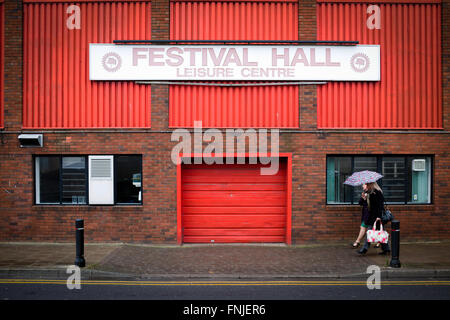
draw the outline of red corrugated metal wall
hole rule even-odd
[[[286,242],[286,217],[287,211],[286,204],[287,190],[286,163],[281,161],[278,173],[274,175],[260,175],[261,165],[254,164],[230,165],[208,164],[188,165],[182,165],[182,212],[183,242],[241,242]]]
[[[0,0],[0,128],[4,128],[4,7],[3,0]]]
[[[114,40],[124,39],[131,40],[151,39],[151,3],[147,1],[99,1],[93,2],[81,1],[77,2],[47,1],[40,2],[24,0],[24,59],[23,128],[124,128],[151,127],[151,112],[150,108],[151,94],[150,86],[137,85],[131,82],[94,82],[89,80],[89,68],[88,51],[89,43],[110,43]],[[81,29],[69,29],[66,22],[75,22],[71,18],[73,11],[67,12],[68,7],[73,4],[80,7]]]
[[[357,40],[362,44],[381,44],[381,82],[352,83],[336,82],[318,86],[318,128],[409,129],[442,129],[441,40],[441,7],[438,1],[373,1],[369,3],[359,3],[362,1],[329,1],[319,0],[317,6],[317,40]],[[374,12],[367,13],[367,9],[372,3],[380,7],[381,29],[371,29],[367,28],[366,21]]]
[[[274,127],[295,128],[299,126],[298,86],[252,87],[214,87],[182,86],[170,85],[169,107],[169,127],[193,127],[195,120],[201,120],[203,127],[214,127],[218,128],[235,127]],[[289,0],[261,1],[193,1],[175,0],[170,3],[170,38],[174,40],[298,40],[298,1]]]

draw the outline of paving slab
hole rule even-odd
[[[18,243],[0,243],[0,268],[36,267],[57,267],[73,265],[75,260],[76,248],[75,244],[61,243]],[[113,244],[94,243],[92,244],[85,244],[84,253],[85,258],[91,266],[98,263],[114,250],[122,245],[121,243]]]

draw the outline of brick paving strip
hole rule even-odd
[[[241,246],[229,245],[166,247],[124,245],[105,257],[97,267],[101,270],[146,275],[156,274],[184,275],[194,276],[207,275],[273,276],[310,275],[332,275],[358,273],[364,273],[369,265],[376,263],[367,256],[357,256],[356,251],[343,246],[314,246],[298,247],[276,246]]]
[[[378,256],[378,250],[371,248],[365,256],[360,256],[347,244],[290,246],[280,245],[199,245],[167,246],[112,243],[85,243],[86,271],[111,272],[145,277],[158,276],[222,276],[257,277],[271,276],[282,277],[305,276],[335,276],[365,273],[369,265],[377,265],[383,268],[388,266],[391,256]],[[64,276],[65,267],[73,264],[75,259],[75,245],[67,243],[0,243],[0,270],[26,269],[31,270],[52,269],[59,268]],[[400,250],[401,270],[431,269],[436,270],[450,270],[450,242],[436,242],[432,243],[402,243]]]

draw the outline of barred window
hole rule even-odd
[[[383,191],[387,203],[396,204],[427,204],[431,203],[432,169],[432,156],[400,156],[394,155],[358,156],[335,155],[331,156],[327,156],[327,204],[357,204],[362,190],[362,186],[354,187],[342,184],[353,172],[366,170],[379,172],[384,176],[378,182]]]

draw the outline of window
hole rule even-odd
[[[390,200],[388,202],[395,203],[405,203],[406,185],[405,177],[407,173],[405,166],[405,159],[402,157],[390,157],[388,158],[382,158],[382,168],[381,173],[384,177],[382,179],[382,186],[385,198]]]
[[[50,204],[56,203],[60,203],[60,161],[59,157],[38,157],[35,164],[36,176],[36,203],[39,204],[47,203]]]
[[[116,157],[115,161],[116,173],[115,180],[116,178],[116,199],[117,203],[141,203],[141,158],[136,156],[121,156]]]
[[[62,202],[65,204],[86,204],[86,159],[83,157],[62,157],[62,168],[61,173],[62,177],[61,181],[62,187]]]
[[[431,179],[432,157],[428,156],[395,156],[388,155],[384,156],[327,156],[327,204],[357,204],[362,190],[362,186],[354,187],[342,184],[353,172],[366,170],[375,171],[381,173],[384,177],[377,182],[382,189],[387,203],[396,204],[427,204],[431,203],[431,188],[432,184]]]
[[[352,203],[351,196],[352,198],[352,187],[343,184],[346,178],[352,174],[351,157],[337,157],[335,158],[327,158],[327,203]]]
[[[70,204],[74,205],[97,204],[142,204],[142,184],[141,180],[142,170],[142,157],[138,155],[121,155],[117,156],[36,156],[34,161],[35,165],[35,204]]]

